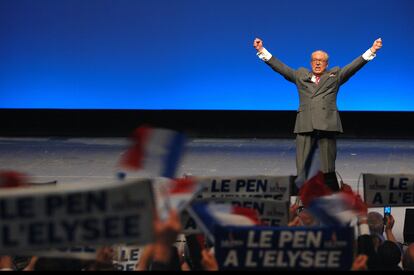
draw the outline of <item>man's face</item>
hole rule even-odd
[[[328,62],[326,54],[320,51],[316,51],[318,52],[314,52],[311,57],[311,63],[312,71],[314,75],[319,76],[325,71],[328,66]]]

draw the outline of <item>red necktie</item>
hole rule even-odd
[[[320,76],[316,76],[316,84],[318,85],[320,80]]]

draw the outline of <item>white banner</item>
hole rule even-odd
[[[414,206],[414,175],[408,174],[363,174],[364,198],[369,207],[394,206]]]
[[[107,245],[119,243],[130,243],[145,244],[153,241],[153,232],[152,228],[154,203],[152,194],[151,179],[141,179],[132,182],[104,184],[78,184],[34,187],[3,190],[0,194],[0,253],[11,255],[10,254],[28,250],[40,250],[65,247]]]
[[[144,246],[128,245],[121,245],[123,246],[118,246],[114,247],[115,253],[113,264],[114,264],[115,270],[120,271],[134,271],[136,266],[140,259]]]
[[[218,198],[251,197],[281,201],[290,201],[290,176],[266,176],[260,175],[258,176],[247,176],[201,177],[197,177],[195,178],[204,188],[200,198]]]

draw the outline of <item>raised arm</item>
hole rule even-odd
[[[257,51],[257,56],[261,59],[272,68],[272,69],[280,74],[286,79],[294,83],[296,82],[296,77],[295,70],[294,70],[273,56],[263,47],[263,42],[261,39],[257,38],[254,41],[253,45],[254,47]]]
[[[359,70],[366,64],[370,61],[375,58],[377,52],[382,46],[382,39],[380,38],[376,40],[375,41],[372,47],[366,51],[363,55],[357,58],[352,62],[340,70],[339,77],[340,81],[340,85],[344,84],[347,81]]]

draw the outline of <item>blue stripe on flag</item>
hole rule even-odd
[[[340,212],[345,210],[345,207],[340,199],[333,200],[328,198],[321,197],[312,201],[307,209],[324,225],[329,226],[343,226],[342,222],[336,215]]]
[[[177,168],[183,152],[186,139],[184,134],[180,133],[174,133],[172,138],[171,138],[169,143],[166,148],[168,153],[166,154],[164,162],[164,168],[161,176],[170,178],[174,178],[176,173]]]

